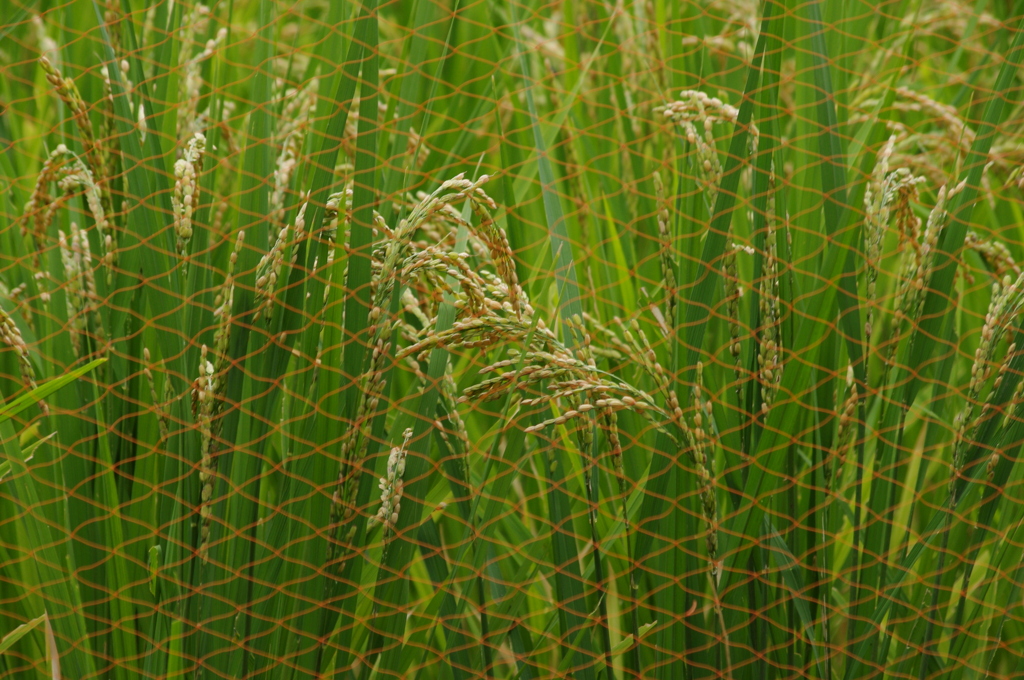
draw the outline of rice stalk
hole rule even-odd
[[[151,401],[157,420],[159,432],[159,436],[158,445],[162,444],[168,440],[169,432],[169,418],[166,409],[166,399],[162,399],[158,396],[155,379],[152,370],[153,366],[152,361],[151,354],[148,348],[143,348],[144,365],[143,372],[149,388]]]
[[[554,351],[532,350],[526,354],[527,363],[518,371],[508,370],[495,377],[486,379],[467,389],[460,401],[493,400],[505,395],[513,386],[523,390],[542,381],[548,382],[548,391],[543,396],[519,400],[523,407],[562,400],[566,403],[558,415],[527,427],[526,432],[536,432],[548,427],[573,423],[581,453],[589,451],[592,444],[590,414],[595,413],[608,429],[614,469],[622,492],[626,491],[626,481],[621,465],[621,443],[618,436],[616,410],[630,409],[642,415],[661,431],[670,424],[670,437],[695,466],[698,488],[706,530],[706,545],[713,570],[717,568],[717,505],[714,480],[710,470],[714,441],[709,426],[711,401],[703,396],[703,364],[699,365],[688,418],[677,399],[673,383],[660,363],[646,336],[635,320],[622,333],[640,368],[653,379],[664,401],[659,408],[653,397],[633,385],[598,370],[589,351],[590,337],[582,328],[582,320],[569,319],[569,333],[584,334],[579,357],[551,336],[541,341]],[[482,338],[476,333],[483,320],[472,327],[455,325],[443,346],[484,346],[526,338],[525,333],[498,332]],[[519,352],[512,352],[512,358],[493,363],[481,370],[483,375],[514,367],[519,361]],[[589,484],[589,476],[585,471],[584,484]],[[497,330],[493,322],[486,327]],[[501,330],[513,330],[505,325]]]
[[[459,480],[466,483],[470,478],[468,453],[471,449],[471,442],[466,424],[458,410],[458,388],[453,375],[453,367],[449,364],[441,382],[439,392],[446,414],[447,428],[443,422],[439,421],[437,430],[449,451],[452,455],[456,456],[456,463],[459,470]],[[418,362],[412,362],[417,379],[422,381],[426,376],[420,371]],[[458,441],[458,446],[453,445],[449,438],[452,434]]]
[[[228,100],[223,102],[222,113],[223,119],[215,124],[218,130],[220,143],[225,148],[217,163],[217,175],[216,200],[211,227],[211,234],[221,237],[227,236],[227,226],[226,218],[231,205],[230,200],[236,179],[236,169],[233,165],[231,159],[236,157],[240,154],[235,137],[237,133],[232,127],[227,124],[234,112],[235,108],[234,102]]]
[[[9,300],[13,306],[16,313],[20,314],[29,328],[35,328],[34,317],[31,306],[26,301],[24,297],[28,289],[28,283],[22,283],[8,290],[5,286],[0,286],[0,295]]]
[[[723,122],[736,123],[739,113],[736,108],[724,103],[719,99],[697,90],[686,90],[680,93],[680,99],[672,102],[661,108],[660,112],[668,119],[674,121],[682,127],[686,140],[695,149],[697,158],[697,167],[701,177],[705,202],[709,206],[714,206],[723,175],[723,169],[718,152],[714,131],[714,124]]]
[[[654,172],[652,177],[655,189],[658,208],[657,219],[660,239],[659,260],[662,275],[664,282],[666,313],[667,319],[676,319],[676,313],[678,289],[676,279],[670,220],[670,208],[663,180],[659,172]]]
[[[838,426],[835,438],[835,443],[829,455],[825,470],[826,487],[830,491],[836,491],[836,485],[841,476],[846,463],[847,454],[850,446],[856,434],[858,424],[856,421],[858,405],[862,398],[858,391],[854,375],[853,366],[848,366],[845,383],[845,395],[838,413]]]
[[[224,410],[228,371],[231,365],[229,350],[235,289],[234,270],[246,235],[241,230],[236,237],[234,248],[229,258],[224,280],[216,297],[214,315],[217,321],[212,350],[204,343],[201,349],[197,378],[193,381],[191,394],[193,417],[200,434],[199,479],[201,491],[199,511],[200,517],[199,555],[204,562],[208,561],[212,499],[217,468],[216,455],[221,444],[219,437],[222,425],[221,415]]]
[[[123,19],[122,12],[116,0],[104,0],[103,5],[103,20],[106,25],[112,48],[115,54],[119,55],[123,54],[122,43],[122,28],[121,23]]]
[[[989,307],[981,331],[981,337],[970,371],[970,380],[963,406],[954,418],[953,425],[955,435],[953,447],[953,464],[949,490],[951,503],[956,504],[956,484],[962,474],[967,448],[967,434],[969,429],[976,429],[975,414],[982,390],[989,380],[992,370],[991,359],[1003,335],[1024,306],[1024,273],[1014,280],[1007,274],[1000,282],[993,283]],[[1007,365],[1005,361],[1000,366],[992,394],[1002,379]],[[1011,345],[1006,352],[1007,359],[1015,354],[1015,345]]]
[[[341,462],[336,489],[332,499],[330,523],[330,546],[329,561],[340,568],[351,549],[350,542],[355,533],[355,526],[349,526],[355,515],[355,496],[359,469],[369,444],[369,429],[385,388],[384,373],[391,349],[391,336],[396,322],[382,318],[391,305],[391,297],[402,284],[403,262],[408,258],[413,236],[422,224],[437,215],[454,216],[446,209],[455,201],[468,200],[476,213],[482,217],[474,232],[490,246],[506,250],[492,253],[499,272],[511,266],[511,255],[507,248],[507,242],[491,218],[488,210],[497,208],[480,187],[488,178],[484,176],[474,183],[460,175],[445,182],[434,192],[418,203],[409,216],[387,235],[380,269],[376,272],[373,302],[369,313],[371,354],[368,368],[361,378],[359,399],[354,422],[344,436],[341,447]],[[509,288],[518,288],[514,278],[507,282]],[[510,301],[510,308],[518,312],[518,304]]]
[[[206,137],[198,131],[187,144],[183,156],[174,163],[174,174],[176,179],[172,195],[173,227],[176,237],[177,254],[182,260],[183,276],[186,272],[188,246],[193,234],[192,218],[199,203],[199,178],[202,173],[203,159],[206,147]]]
[[[737,255],[741,248],[737,243],[730,243],[726,248],[723,264],[723,277],[726,308],[726,316],[728,320],[729,332],[728,350],[734,361],[734,370],[737,380],[736,390],[739,399],[737,403],[741,403],[742,392],[740,381],[743,374],[741,337],[742,329],[740,321],[740,299],[742,292],[737,263]]]
[[[274,175],[274,184],[270,198],[270,212],[271,238],[286,226],[284,220],[286,195],[301,158],[302,148],[309,128],[311,117],[315,114],[319,80],[313,78],[305,87],[292,89],[285,97],[285,103],[281,115],[281,123],[277,132],[281,147],[276,163]]]
[[[84,357],[83,338],[90,337],[105,344],[105,332],[99,307],[91,253],[87,234],[80,229],[74,221],[70,223],[70,237],[66,236],[63,231],[58,231],[58,241],[64,273],[64,290],[66,302],[69,334],[72,348],[76,358]],[[94,351],[103,351],[93,347]]]
[[[703,364],[698,362],[696,370],[696,380],[692,392],[692,411],[691,420],[692,426],[687,433],[687,437],[690,441],[689,452],[696,469],[698,492],[700,499],[703,518],[706,526],[705,542],[712,575],[718,574],[720,567],[718,560],[718,519],[716,489],[711,467],[714,443],[710,423],[712,412],[712,402],[710,398],[704,399]],[[705,418],[709,422],[705,426]]]
[[[870,339],[872,335],[874,314],[877,303],[877,281],[881,264],[882,244],[890,219],[892,201],[896,194],[889,186],[889,161],[893,151],[895,137],[891,136],[879,152],[872,172],[872,176],[865,189],[864,200],[865,213],[864,230],[865,254],[867,262],[866,287],[868,306],[865,327],[865,336]]]
[[[177,68],[178,72],[178,104],[175,136],[184,146],[198,133],[205,133],[205,128],[209,123],[209,111],[202,114],[198,110],[203,87],[202,72],[203,62],[210,59],[227,37],[227,28],[220,28],[215,36],[202,44],[198,42],[198,37],[207,34],[210,17],[210,8],[202,3],[195,3],[183,19],[178,35],[180,46]],[[195,51],[199,45],[202,49]]]
[[[58,96],[69,108],[80,135],[83,152],[87,165],[98,191],[104,222],[111,211],[111,199],[105,171],[107,164],[103,149],[96,140],[89,116],[89,111],[74,81],[60,73],[46,56],[39,58],[39,63]]]
[[[261,257],[256,273],[256,285],[254,322],[262,320],[269,327],[273,318],[275,297],[282,272],[286,251],[290,243],[294,244],[291,251],[290,265],[295,266],[297,251],[295,246],[305,237],[305,214],[308,203],[303,202],[296,214],[294,225],[286,225],[277,232],[277,238],[269,251]]]
[[[986,239],[982,237],[975,231],[969,231],[965,240],[965,247],[972,249],[979,254],[991,273],[997,280],[1001,280],[1006,276],[1019,276],[1022,270],[1007,246],[1000,241],[993,239]]]
[[[783,351],[781,329],[781,306],[778,249],[777,218],[775,210],[774,176],[769,181],[764,259],[762,269],[762,276],[759,286],[760,327],[757,334],[758,343],[757,366],[760,390],[761,412],[763,416],[767,415],[776,399],[781,381]]]
[[[905,183],[900,185],[896,213],[896,220],[903,253],[901,260],[898,288],[894,304],[894,312],[891,324],[887,365],[891,367],[899,342],[899,334],[903,323],[908,322],[912,327],[917,321],[923,308],[925,294],[931,275],[931,256],[940,236],[950,218],[946,205],[964,186],[960,185],[948,191],[945,185],[939,189],[935,205],[930,212],[924,231],[920,231],[920,219],[912,214],[910,203],[916,196],[916,180],[913,184]]]
[[[103,207],[102,193],[89,168],[63,144],[59,144],[47,158],[38,177],[30,199],[24,209],[23,235],[30,235],[34,244],[33,265],[39,274],[40,254],[46,247],[46,239],[56,212],[76,190],[82,190],[104,249],[101,260],[107,272],[108,282],[112,280],[112,269],[116,261],[116,248],[115,233],[107,219],[107,214]],[[61,193],[55,198],[50,193],[50,183],[56,184]],[[30,218],[32,223],[31,231],[26,226]]]
[[[405,472],[406,448],[413,433],[410,427],[404,431],[402,444],[391,448],[386,469],[386,475],[379,480],[380,498],[380,507],[375,515],[368,520],[368,528],[371,529],[377,525],[384,525],[384,544],[389,544],[394,535],[394,530],[398,520],[403,492],[403,476]]]
[[[0,339],[7,348],[14,352],[16,356],[21,380],[26,389],[30,391],[37,388],[35,369],[31,359],[30,350],[23,337],[14,319],[10,317],[4,309],[0,307]],[[45,415],[47,411],[45,403],[41,401],[41,407]]]
[[[22,237],[30,236],[34,247],[32,255],[33,269],[40,274],[40,253],[46,248],[46,237],[56,209],[53,205],[54,200],[50,193],[50,184],[59,181],[61,168],[67,161],[68,151],[66,145],[60,144],[46,158],[37,176],[30,200],[25,204],[21,232]]]

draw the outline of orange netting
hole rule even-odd
[[[282,2],[11,2],[0,25],[0,394],[0,677],[143,678],[939,678],[1024,677],[1024,471],[1015,464],[1024,436],[1021,339],[1024,118],[1021,108],[1022,2],[948,0],[743,0]]]

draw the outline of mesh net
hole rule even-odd
[[[1024,677],[1024,472],[1015,463],[1024,438],[1021,250],[1024,117],[1021,104],[1022,2],[946,0],[799,2],[739,0],[300,2],[9,2],[0,27],[0,443],[0,676],[7,678],[705,678]]]

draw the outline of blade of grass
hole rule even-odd
[[[876,630],[881,630],[881,623],[889,613],[901,588],[918,577],[913,567],[921,557],[942,535],[941,528],[979,479],[986,476],[986,466],[977,464],[989,447],[983,442],[996,442],[996,449],[1012,446],[1017,449],[1024,440],[1024,421],[1016,418],[1005,427],[1000,428],[999,418],[992,418],[983,423],[976,439],[979,443],[971,446],[966,455],[962,473],[953,484],[953,488],[939,512],[934,513],[928,524],[920,533],[920,538],[916,544],[887,577],[880,590],[888,595],[881,598],[867,625]],[[873,663],[869,647],[877,642],[873,634],[862,638],[848,663],[845,674],[847,678],[857,677],[857,673],[865,663]],[[1014,381],[1003,381],[991,403],[1002,408],[1008,404],[1015,388]],[[1007,372],[1012,375],[1020,375],[1024,365],[1024,355],[1018,353],[1011,362]],[[882,649],[887,648],[889,635],[882,633]],[[1018,342],[1024,342],[1024,337],[1019,327],[1016,335]],[[955,498],[955,505],[949,502]]]
[[[567,326],[575,320],[582,320],[583,311],[573,258],[572,245],[568,235],[559,196],[555,191],[556,181],[542,134],[532,87],[526,79],[530,71],[526,50],[520,50],[520,59],[524,89],[534,138],[543,203],[547,222],[552,259],[554,266],[551,274],[560,294],[558,302],[560,317]],[[583,626],[587,612],[583,584],[580,580],[575,536],[557,531],[552,535],[556,564],[565,565],[565,570],[559,569],[555,577],[560,600],[566,606],[561,617],[563,637]],[[550,490],[548,499],[553,525],[560,526],[571,514],[571,500],[562,489],[561,483],[564,467],[554,458],[545,464]],[[602,558],[595,516],[598,500],[589,475],[585,485],[588,511],[594,545],[593,554],[596,568]],[[606,584],[598,582],[602,627],[604,633],[607,673],[611,673],[607,627],[607,608],[603,593]],[[524,45],[516,4],[509,3],[515,39],[519,45]],[[594,677],[593,666],[587,665],[578,671],[580,677],[585,680]],[[584,638],[582,651],[587,655],[593,655],[588,639]],[[579,342],[574,333],[570,345],[574,346]],[[591,456],[592,452],[580,452]]]
[[[21,639],[30,633],[47,619],[46,614],[43,614],[17,627],[5,635],[0,640],[0,655],[5,652]]]
[[[0,415],[0,440],[12,473],[11,484],[6,485],[17,503],[28,510],[22,517],[21,522],[34,550],[34,564],[37,577],[37,586],[47,602],[47,613],[53,620],[56,644],[55,654],[59,655],[64,673],[84,678],[89,677],[95,672],[95,651],[80,644],[86,637],[86,627],[81,608],[74,605],[77,600],[71,592],[73,587],[58,552],[59,541],[55,541],[50,527],[39,519],[34,510],[39,508],[41,502],[31,470],[27,467],[11,418],[17,411],[9,405]],[[46,383],[27,394],[33,403],[77,380],[103,362],[97,361]]]
[[[747,69],[746,85],[720,186],[713,217],[708,230],[696,278],[679,295],[684,304],[678,304],[677,341],[673,350],[674,358],[669,366],[670,374],[676,376],[676,392],[686,394],[692,384],[719,274],[714,265],[723,255],[736,198],[753,108],[754,98],[774,8],[773,3],[767,2],[763,11],[762,26],[752,61]],[[666,432],[659,430],[645,490],[645,498],[636,527],[637,537],[634,547],[634,562],[641,568],[651,550],[659,528],[660,510],[669,494],[667,469],[676,462],[675,450]],[[703,668],[711,666],[703,651],[689,661]],[[703,645],[692,645],[688,648],[703,649]],[[696,573],[695,563],[687,572]],[[680,373],[680,362],[686,369]]]
[[[956,254],[962,245],[974,208],[985,165],[1006,104],[1003,93],[1007,92],[1015,72],[1024,57],[1024,30],[1019,27],[1012,47],[998,74],[994,91],[996,95],[989,101],[961,176],[965,186],[949,206],[950,220],[940,237],[931,265],[931,275],[918,325],[900,351],[894,384],[903,386],[899,404],[885,409],[880,431],[887,432],[895,431],[905,411],[914,401],[931,364],[929,358],[935,345],[926,338],[939,337],[958,264]],[[864,539],[864,551],[883,556],[889,548],[885,544],[885,522],[880,528],[877,523],[867,528]],[[886,564],[883,562],[862,571],[859,589],[870,591],[874,583],[887,584]],[[890,496],[892,481],[884,476],[878,489],[872,489],[872,512],[877,512],[879,506]],[[877,458],[881,458],[883,467],[891,466],[894,450],[885,439],[880,438]],[[865,621],[869,605],[868,598],[862,598],[860,607],[856,608],[852,621]],[[882,596],[873,607],[876,613],[881,605],[887,612],[889,605]],[[852,678],[850,669],[859,667],[861,659],[855,659],[848,665],[847,678]],[[865,634],[857,633],[852,639],[860,639]]]
[[[239,442],[238,431],[244,432],[242,406],[247,390],[243,358],[251,351],[259,351],[262,339],[252,333],[250,321],[254,305],[255,274],[259,259],[259,249],[246,245],[239,251],[236,267],[228,356],[231,366],[227,374],[224,395],[226,406],[221,422],[221,439],[236,444],[217,454],[221,461],[217,466],[229,473],[221,476],[215,485],[212,516],[223,521],[210,522],[209,561],[204,568],[204,614],[211,623],[200,632],[199,647],[211,672],[246,674],[250,657],[235,640],[235,631],[244,640],[248,631],[249,617],[245,609],[250,600],[253,536],[259,515],[260,468],[263,461],[244,438]],[[256,72],[253,78],[253,98],[257,105],[250,114],[243,164],[242,187],[236,234],[245,234],[245,244],[267,244],[269,193],[275,166],[271,145],[272,119],[266,103],[271,100],[271,76],[266,66],[272,55],[274,9],[269,0],[259,0],[258,30],[251,56],[252,67]],[[237,609],[239,617],[229,615]]]

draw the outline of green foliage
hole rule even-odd
[[[1021,68],[1024,52],[1021,3],[724,1],[291,3],[258,0],[200,4],[78,1],[19,6],[0,30],[0,52],[12,75],[0,84],[0,430],[0,676],[79,678],[713,678],[1011,677],[1022,672],[1021,560],[1024,327]]]

